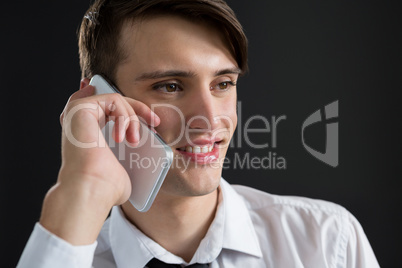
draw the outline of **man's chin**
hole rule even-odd
[[[183,172],[179,172],[178,174],[171,174],[170,170],[162,186],[162,191],[181,196],[200,196],[207,195],[215,191],[219,187],[221,176],[221,170],[211,170],[208,168],[200,169],[190,169]]]

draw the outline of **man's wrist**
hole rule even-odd
[[[73,245],[85,245],[93,243],[95,241],[110,210],[113,205],[89,188],[81,187],[68,187],[59,183],[50,189],[45,198],[43,203],[42,212],[40,220],[40,224],[49,231]]]

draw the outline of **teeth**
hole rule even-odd
[[[180,150],[192,153],[207,153],[212,151],[214,146],[212,145],[210,146],[202,146],[204,147],[197,146],[191,147],[193,146],[188,146],[180,148],[178,149]]]

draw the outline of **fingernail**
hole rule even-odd
[[[153,125],[158,125],[160,123],[160,119],[158,115],[156,113],[152,112],[151,119],[152,126]]]
[[[134,143],[138,144],[140,140],[139,132],[137,131],[135,131],[134,134],[134,138],[135,142]]]

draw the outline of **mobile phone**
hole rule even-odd
[[[114,125],[114,121],[109,121],[102,130],[102,132],[109,147],[127,172],[130,178],[132,187],[131,193],[129,200],[138,211],[145,212],[150,208],[164,180],[173,160],[173,150],[163,140],[157,133],[152,130],[144,123],[140,122],[140,141],[137,147],[132,146],[125,140],[120,143],[116,143],[113,139],[111,134]],[[113,84],[108,82],[106,78],[100,75],[94,75],[89,84],[95,87],[95,94],[100,94],[117,93],[122,94]]]

